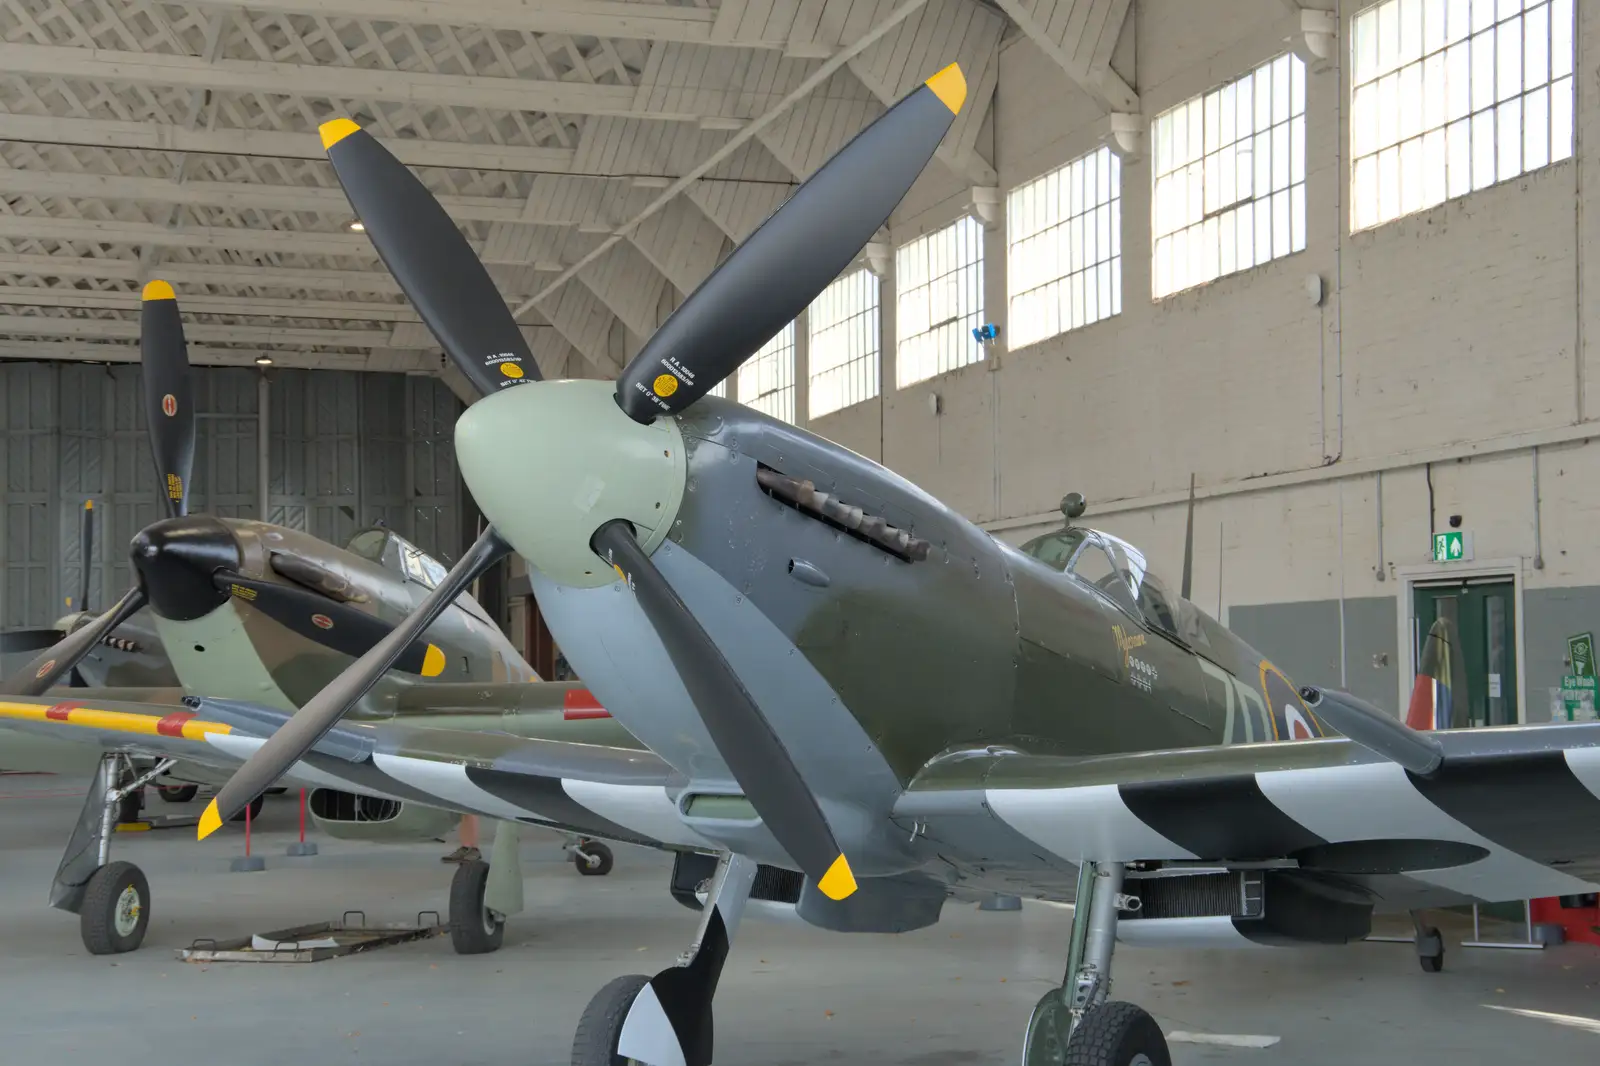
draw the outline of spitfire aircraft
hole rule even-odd
[[[399,535],[382,527],[362,530],[342,550],[309,534],[261,522],[191,515],[186,502],[194,447],[194,419],[182,325],[171,286],[157,280],[144,289],[141,336],[147,421],[169,515],[135,536],[131,556],[139,583],[99,618],[77,611],[51,629],[7,633],[5,648],[39,651],[33,661],[0,683],[0,725],[60,747],[81,746],[103,756],[80,826],[52,890],[52,904],[79,914],[82,936],[90,951],[133,950],[148,924],[149,891],[132,863],[107,864],[111,828],[136,821],[145,785],[154,783],[163,799],[186,803],[202,784],[222,784],[228,773],[211,758],[186,759],[151,739],[197,735],[185,695],[248,702],[231,720],[241,732],[258,731],[286,718],[415,610],[447,574],[443,566]],[[638,746],[578,684],[543,684],[473,597],[462,591],[427,629],[407,641],[390,676],[364,700],[356,715],[417,728],[448,721],[470,728],[529,734],[550,728],[571,740],[597,736],[616,745]],[[331,835],[383,840],[430,839],[448,831],[456,816],[433,808],[363,805],[333,786],[310,794],[311,815]],[[521,906],[483,909],[488,873],[481,862],[461,866],[452,890],[453,928],[487,930],[456,944],[462,950],[488,950],[498,942],[500,921]],[[586,836],[569,835],[568,850],[581,874],[605,874],[614,860],[607,846]],[[135,700],[162,707],[156,717],[127,718],[90,709],[105,699]],[[0,753],[8,768],[30,768],[27,752],[5,742]],[[84,510],[85,559],[93,536],[92,501]],[[48,702],[17,702],[8,697],[36,697],[71,678]],[[87,575],[77,604],[88,603]]]
[[[182,740],[246,757],[201,820],[203,836],[285,774],[336,776],[352,792],[573,824],[597,818],[680,849],[670,890],[702,905],[699,931],[678,964],[652,976],[621,976],[598,991],[576,1027],[574,1066],[704,1066],[712,1060],[712,998],[742,916],[777,905],[831,932],[903,932],[936,923],[946,901],[999,891],[1075,903],[1064,981],[1034,1008],[1021,1060],[1029,1066],[1165,1066],[1170,1060],[1159,1026],[1136,1005],[1109,1001],[1113,945],[1340,943],[1364,937],[1374,911],[1576,892],[1600,878],[1600,728],[1588,725],[1419,733],[1347,694],[1295,686],[1257,652],[1155,576],[1143,555],[1119,539],[1074,525],[1012,549],[882,466],[798,428],[708,394],[844,270],[917,178],[966,99],[964,76],[951,65],[899,102],[815,173],[682,304],[614,382],[543,380],[519,329],[459,230],[418,180],[355,123],[336,119],[321,130],[332,166],[378,252],[454,363],[483,394],[455,427],[460,470],[491,525],[415,613],[277,727],[228,736],[214,701],[201,700]],[[595,696],[648,750],[435,731],[398,752],[381,725],[344,718],[455,595],[511,549],[525,557],[542,613]]]

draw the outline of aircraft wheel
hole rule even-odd
[[[1419,964],[1424,972],[1433,973],[1442,972],[1445,952],[1442,936],[1436,926],[1419,929],[1416,940],[1416,945]]]
[[[571,1060],[572,1066],[624,1066],[632,1060],[624,1060],[617,1053],[621,1030],[633,1001],[651,979],[642,975],[629,975],[614,979],[599,990],[584,1009],[576,1030]]]
[[[1148,1013],[1132,1003],[1113,1001],[1088,1011],[1070,1038],[1063,1066],[1171,1066],[1170,1054],[1160,1027]]]
[[[504,920],[483,904],[490,864],[475,860],[461,862],[452,879],[449,908],[452,945],[456,953],[465,955],[490,953],[499,949],[503,940]]]
[[[143,790],[139,789],[130,792],[123,796],[118,805],[117,824],[132,824],[140,821],[140,815],[143,808]]]
[[[194,799],[198,791],[198,786],[191,784],[186,785],[157,785],[158,796],[164,801],[170,803],[187,803]]]
[[[586,841],[573,850],[573,861],[578,873],[585,876],[604,876],[612,870],[614,865],[614,856],[610,848],[600,842]]]
[[[259,818],[264,805],[264,794],[258,796],[250,802],[246,810],[242,810],[229,820],[236,822],[244,822],[247,809],[249,817],[252,822]]]
[[[150,892],[145,876],[134,864],[118,861],[100,867],[88,880],[80,912],[80,933],[85,946],[91,954],[104,955],[131,952],[139,947],[148,928]]]

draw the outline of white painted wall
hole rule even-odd
[[[1225,605],[1394,594],[1398,584],[1386,571],[1427,561],[1430,527],[1425,462],[1431,461],[1436,522],[1461,513],[1479,558],[1524,557],[1527,587],[1600,583],[1595,512],[1600,495],[1600,448],[1584,436],[1600,405],[1590,251],[1600,240],[1595,178],[1600,132],[1600,80],[1581,72],[1574,159],[1362,234],[1348,234],[1344,153],[1348,89],[1339,66],[1308,74],[1308,243],[1304,252],[1155,303],[1150,300],[1149,161],[1123,164],[1123,314],[817,420],[811,428],[891,466],[1007,539],[1020,540],[1047,525],[1063,492],[1086,493],[1094,522],[1143,545],[1160,568],[1176,573],[1181,560],[1184,497],[1191,471],[1198,477],[1195,600],[1216,610],[1219,528]],[[1118,68],[1140,92],[1146,119],[1283,51],[1298,22],[1281,0],[1139,0],[1119,54]],[[1004,191],[1099,145],[1106,126],[1101,110],[1030,42],[1019,37],[1004,43],[993,123],[994,161]],[[948,221],[964,209],[965,192],[949,173],[932,168],[892,221],[897,244]],[[1578,71],[1600,44],[1600,5],[1580,4]],[[1541,448],[1543,570],[1534,570],[1533,444]],[[1327,297],[1312,306],[1303,287],[1311,273],[1322,277]],[[1004,325],[1003,290],[992,291],[988,318]],[[1003,232],[992,241],[991,277],[1004,258]],[[928,413],[930,391],[943,398],[943,414]]]

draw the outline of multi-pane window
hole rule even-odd
[[[811,304],[809,312],[809,417],[814,418],[878,396],[879,390],[880,344],[880,284],[878,278],[867,269],[857,269],[838,278]]]
[[[1573,150],[1574,3],[1570,0],[1388,0],[1358,13],[1353,20],[1352,109],[1350,124],[1352,171],[1351,224],[1353,229],[1369,228],[1569,157]]]
[[[737,385],[739,402],[776,418],[792,423],[795,419],[794,371],[795,367],[795,327],[792,320],[739,368]]]
[[[1120,159],[1103,147],[1013,190],[1007,199],[1009,314],[1010,348],[1016,348],[1121,313],[1121,236]]]
[[[729,378],[725,378],[708,390],[708,394],[724,398],[728,397]]]
[[[1215,90],[1196,97],[1157,117],[1152,125],[1154,189],[1152,230],[1154,245],[1153,296],[1159,298],[1305,249],[1306,217],[1305,69],[1299,57],[1287,53]]]
[[[902,387],[984,359],[984,350],[970,332],[983,323],[983,226],[967,215],[953,224],[915,240],[896,250],[897,290],[897,385]]]

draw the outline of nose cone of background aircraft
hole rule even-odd
[[[231,530],[219,519],[199,514],[157,521],[136,535],[129,550],[134,564],[140,572],[154,612],[175,622],[202,618],[228,599],[228,593],[214,584],[213,575],[218,569],[236,570],[241,564],[241,552]]]
[[[631,522],[646,553],[662,542],[677,514],[685,486],[686,460],[682,436],[674,418],[664,417],[642,426],[625,415],[615,403],[613,382],[574,380],[544,382],[507,389],[472,404],[456,425],[455,446],[460,471],[481,510],[500,533],[528,563],[558,582],[577,587],[597,587],[617,579],[590,547],[591,538],[602,524],[618,518]]]

